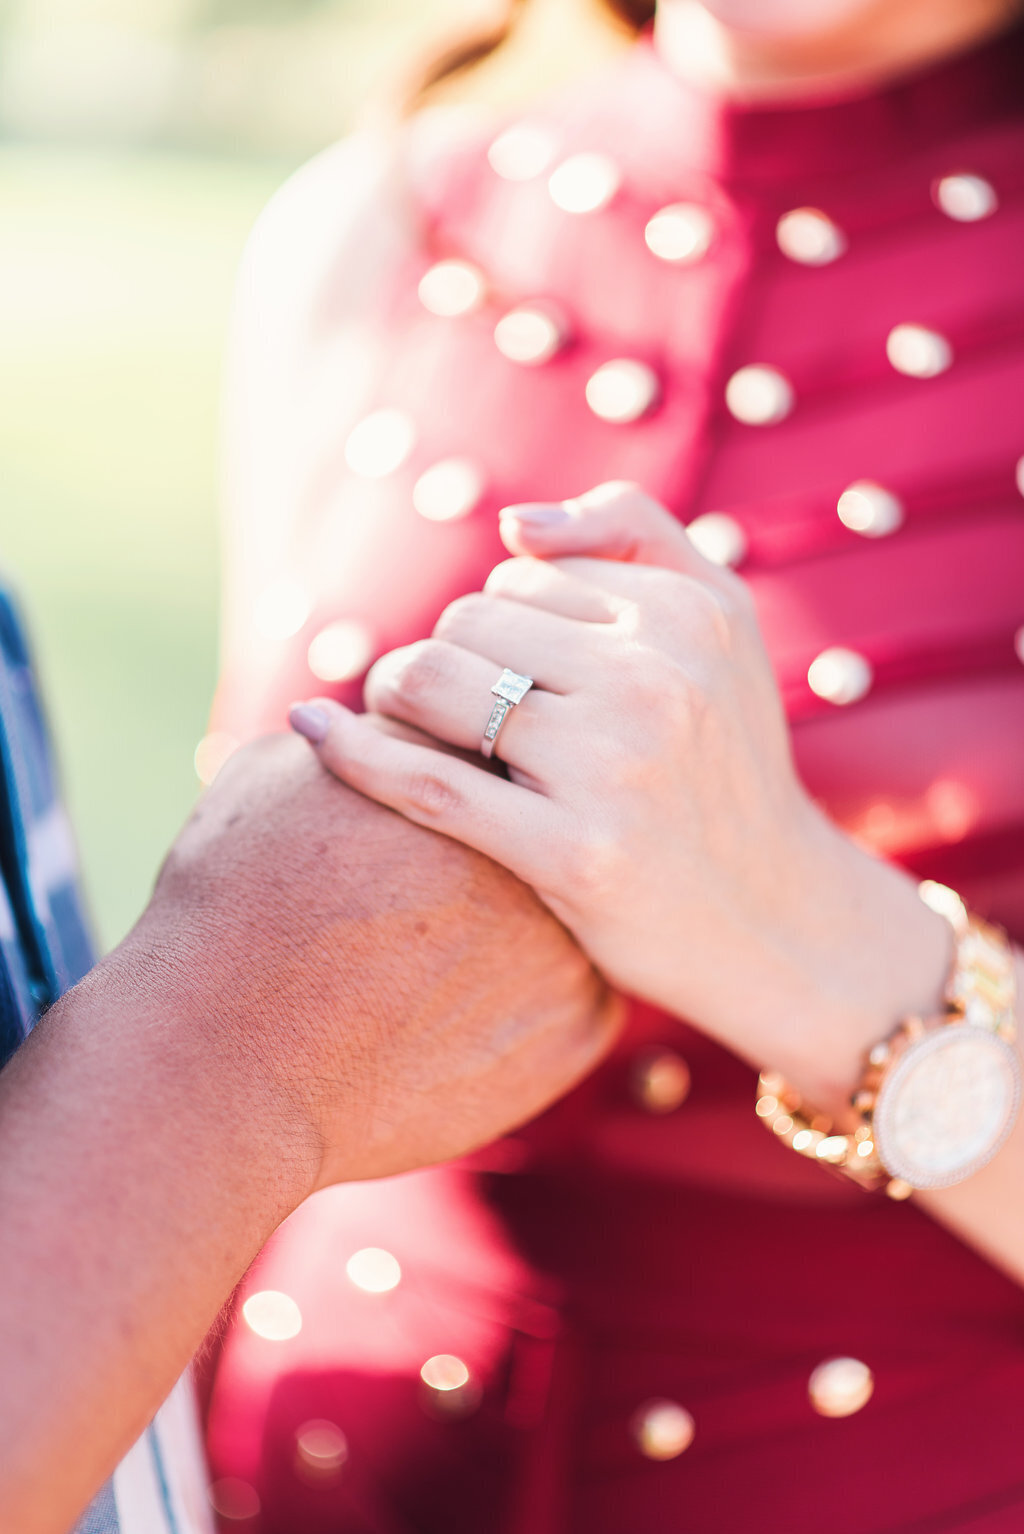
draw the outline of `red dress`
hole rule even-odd
[[[562,96],[495,141],[466,135],[416,190],[423,235],[379,312],[372,412],[339,449],[292,542],[293,574],[319,590],[314,617],[282,651],[278,704],[322,690],[307,665],[352,698],[369,656],[428,633],[446,601],[479,585],[500,556],[495,511],[506,502],[569,495],[611,478],[636,479],[751,581],[809,790],[853,833],[916,871],[954,884],[973,905],[1024,935],[1024,32],[1020,32],[870,96],[781,108],[728,107],[677,82],[645,41],[600,85]],[[224,1523],[275,1534],[737,1534],[820,1526],[832,1534],[1018,1534],[1024,1527],[1024,1294],[915,1207],[864,1194],[776,1145],[754,1118],[751,1070],[677,1020],[639,1006],[616,1055],[568,1099],[526,1130],[462,1166],[318,1195],[285,1226],[246,1285],[285,1293],[299,1306],[302,1331],[277,1341],[238,1321],[225,1338],[209,1407],[209,1447],[223,1505],[253,1516]],[[860,1408],[832,1418],[808,1394],[816,1366],[846,1356],[868,1366],[875,1390]],[[345,570],[345,606],[331,593],[329,571]]]

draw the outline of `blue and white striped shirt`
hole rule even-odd
[[[0,586],[0,1066],[5,1064],[46,1009],[88,971],[94,959],[80,894],[74,838],[58,791],[45,723],[22,625],[13,598]],[[186,1376],[78,1525],[75,1534],[210,1534],[212,1526],[205,1491],[198,1426],[190,1387]]]

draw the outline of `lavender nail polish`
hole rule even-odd
[[[516,521],[528,527],[546,527],[565,522],[569,519],[570,514],[563,505],[553,504],[525,504],[502,508],[501,517]]]
[[[309,703],[299,703],[291,706],[288,717],[292,729],[315,745],[321,744],[328,732],[331,722],[329,714],[325,709]]]

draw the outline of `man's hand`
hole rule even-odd
[[[0,1531],[63,1534],[157,1408],[272,1229],[313,1189],[331,1180],[379,1176],[465,1151],[539,1111],[595,1063],[614,1035],[615,1006],[568,936],[519,882],[475,855],[338,785],[298,739],[280,737],[244,749],[207,793],[167,859],[151,904],[130,936],[45,1018],[0,1077],[0,1360]]]
[[[939,1006],[949,957],[949,925],[923,905],[910,878],[870,856],[830,821],[796,773],[783,701],[750,589],[739,576],[706,560],[671,513],[632,484],[612,482],[571,501],[504,508],[499,525],[511,557],[492,570],[482,592],[461,596],[440,614],[433,636],[379,657],[365,680],[366,715],[353,714],[334,701],[321,704],[319,758],[350,786],[504,863],[536,891],[615,986],[696,1025],[753,1065],[769,1062],[828,1113],[847,1113],[865,1050],[907,1013],[926,1015]],[[503,725],[496,744],[508,781],[436,750],[436,740],[462,750],[478,748],[499,663],[536,681]],[[381,715],[426,733],[415,743],[386,738],[374,722]]]
[[[147,950],[180,957],[197,1015],[216,1025],[266,1087],[269,1112],[301,1134],[312,1129],[317,1150],[316,1184],[394,1173],[463,1153],[533,1116],[577,1082],[611,1043],[617,1009],[586,958],[525,885],[475,852],[411,823],[337,783],[297,738],[268,737],[236,753],[195,811],[164,864],[151,905],[127,945],[145,967]]]

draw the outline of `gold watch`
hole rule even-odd
[[[951,923],[956,947],[942,1013],[929,1019],[907,1018],[869,1051],[862,1079],[850,1101],[858,1125],[850,1132],[839,1132],[829,1116],[815,1112],[777,1071],[763,1071],[759,1078],[756,1111],[767,1128],[796,1152],[846,1174],[868,1189],[883,1186],[891,1197],[904,1198],[917,1189],[942,1189],[967,1179],[993,1158],[1008,1138],[1019,1112],[1022,1074],[1016,1047],[1016,989],[1013,953],[1005,931],[969,913],[958,895],[944,886],[928,880],[919,887],[922,900]]]

